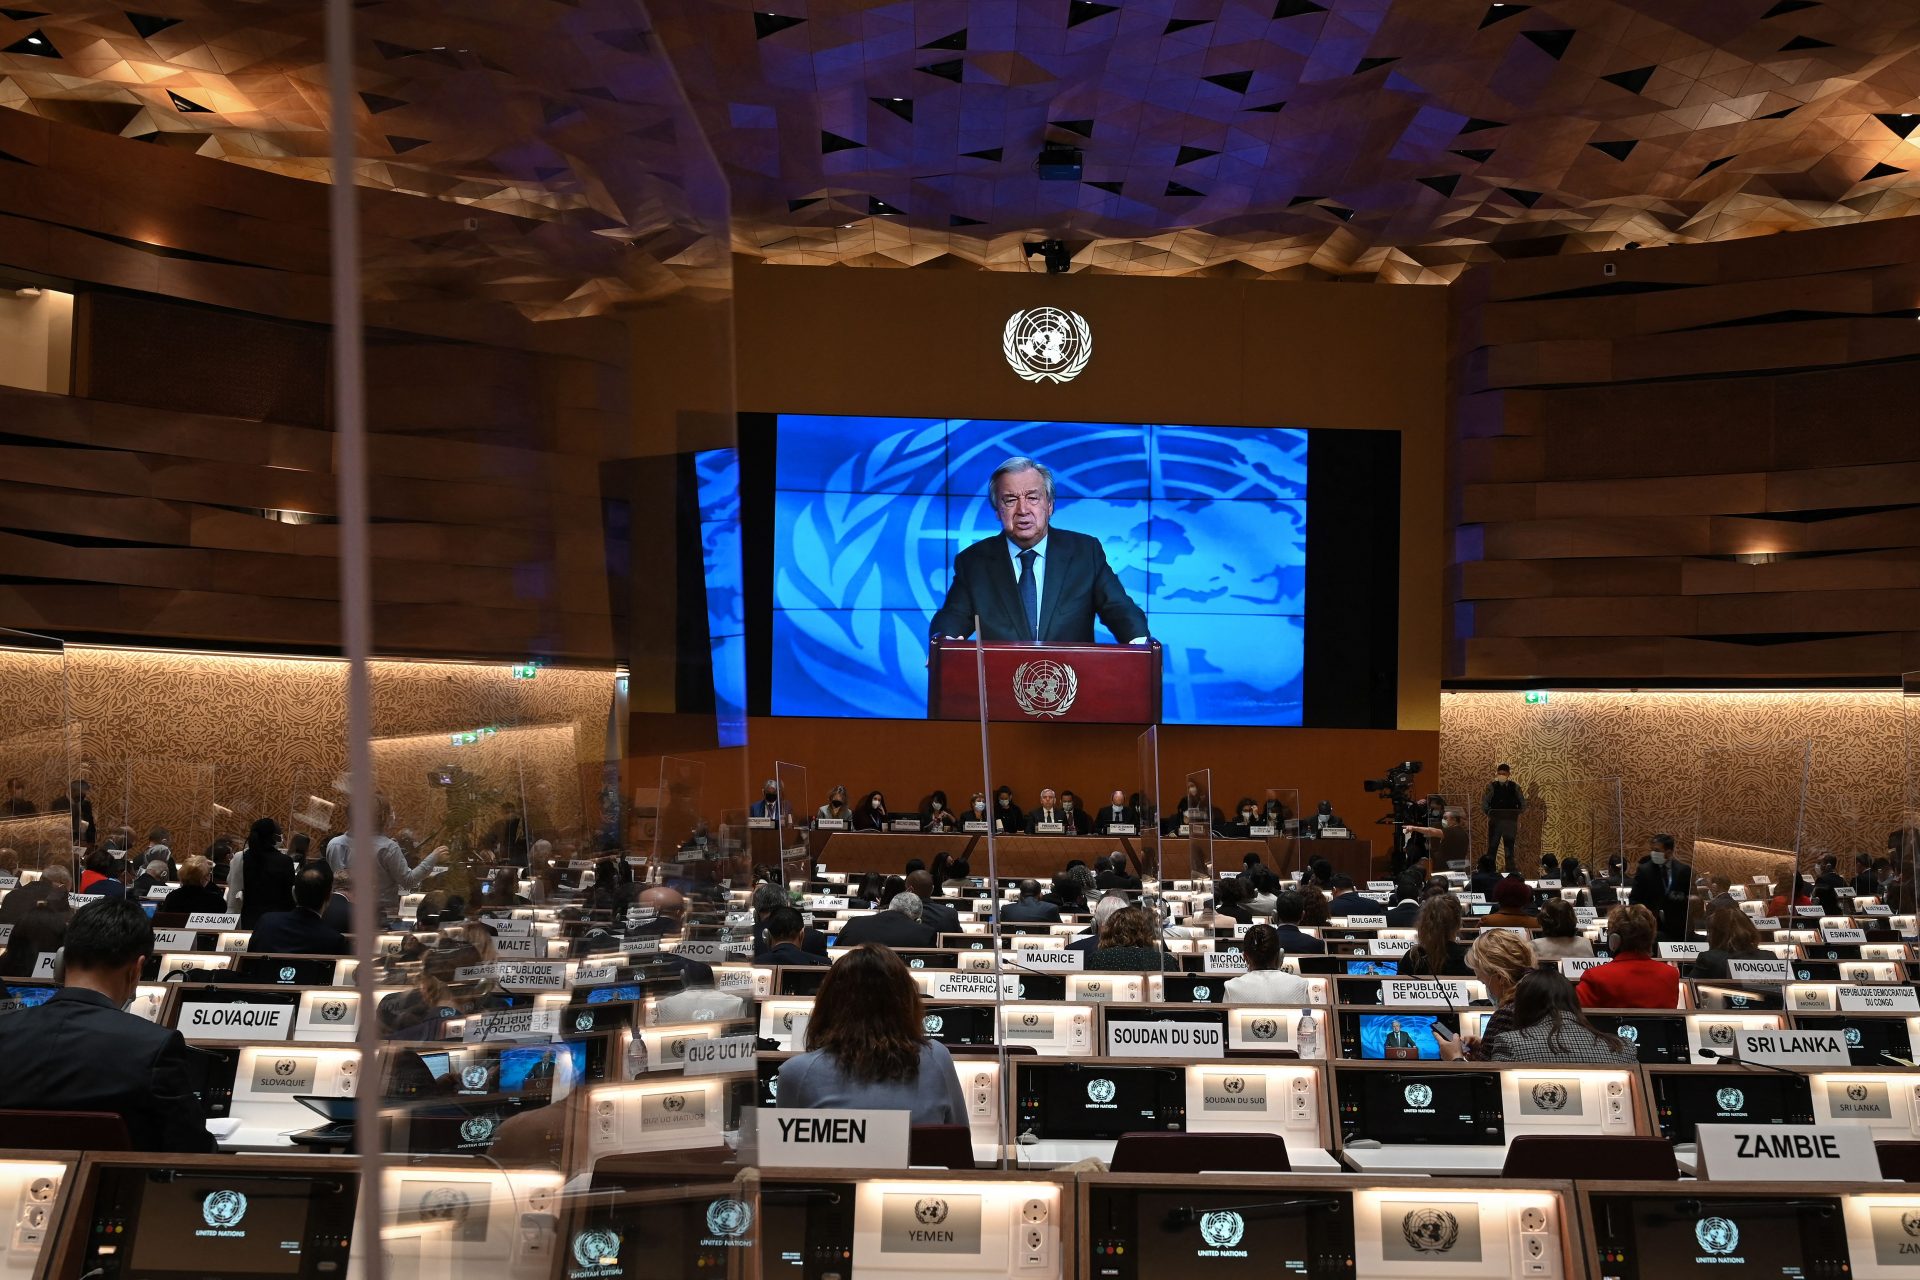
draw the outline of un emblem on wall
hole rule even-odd
[[[1071,665],[1043,659],[1023,663],[1013,672],[1012,691],[1016,703],[1025,714],[1038,717],[1060,717],[1072,708],[1077,694],[1077,675]]]
[[[1402,1229],[1403,1238],[1410,1247],[1421,1253],[1444,1253],[1450,1251],[1458,1241],[1461,1227],[1456,1216],[1444,1210],[1429,1208],[1412,1211],[1403,1218]]]
[[[1089,361],[1093,346],[1089,323],[1077,313],[1052,307],[1040,307],[1016,312],[1007,320],[1003,333],[1003,355],[1014,372],[1026,381],[1064,383],[1078,375]]]

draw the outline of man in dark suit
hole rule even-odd
[[[93,902],[74,914],[63,945],[63,988],[45,1004],[6,1017],[6,1052],[0,1055],[0,1109],[67,1110],[116,1113],[126,1122],[133,1149],[150,1152],[210,1152],[214,1147],[202,1101],[193,1093],[189,1051],[180,1033],[121,1011],[134,997],[155,938],[148,918],[139,905],[121,898]]]
[[[1688,907],[1694,885],[1690,865],[1676,861],[1674,856],[1675,840],[1670,834],[1655,834],[1648,858],[1639,865],[1629,892],[1629,904],[1647,906],[1659,921],[1659,933],[1662,940],[1685,941]]]
[[[1350,915],[1362,915],[1385,914],[1387,910],[1386,904],[1360,894],[1353,879],[1344,875],[1336,875],[1333,880],[1334,894],[1329,903],[1329,914],[1334,917],[1344,917]]]
[[[1142,886],[1141,878],[1128,873],[1125,854],[1116,852],[1099,861],[1096,876],[1096,887],[1101,890],[1140,890]]]
[[[872,943],[894,948],[933,948],[937,943],[937,936],[933,928],[919,921],[922,905],[918,895],[904,890],[895,894],[884,910],[850,920],[841,929],[835,941],[835,946],[850,947]]]
[[[1055,504],[1052,471],[1033,459],[1015,456],[997,467],[990,478],[989,495],[1003,532],[970,546],[955,557],[953,581],[943,605],[930,622],[933,637],[972,635],[977,614],[983,640],[1093,643],[1096,615],[1122,644],[1146,639],[1147,620],[1114,574],[1098,538],[1049,527]]]
[[[755,887],[751,899],[751,907],[755,916],[754,957],[756,963],[760,963],[772,944],[767,932],[767,924],[776,910],[792,908],[801,920],[803,930],[795,942],[796,946],[822,960],[828,959],[828,939],[826,934],[806,924],[807,917],[795,907],[787,891],[783,886],[763,881]]]
[[[1091,820],[1079,798],[1071,790],[1062,790],[1060,794],[1061,811],[1068,834],[1084,836],[1091,833]]]
[[[938,935],[961,933],[957,906],[939,897],[939,887],[934,884],[931,874],[925,870],[914,870],[905,877],[906,889],[921,899],[921,922],[935,930]]]
[[[1286,889],[1277,895],[1274,915],[1276,932],[1282,953],[1305,954],[1323,954],[1327,951],[1326,943],[1320,938],[1305,933],[1298,927],[1305,910],[1304,900],[1298,890]]]
[[[65,865],[55,864],[43,869],[39,877],[34,881],[9,891],[4,899],[0,901],[0,924],[15,923],[37,904],[57,894],[64,896],[71,890],[72,878],[70,870]]]
[[[1059,908],[1041,899],[1041,887],[1037,880],[1029,878],[1021,881],[1018,887],[1018,898],[1013,902],[1005,904],[999,912],[998,919],[1004,923],[1061,923]]]
[[[248,951],[292,955],[349,955],[352,947],[342,934],[324,922],[322,913],[332,895],[333,873],[330,865],[322,861],[306,863],[298,872],[293,888],[294,906],[292,910],[266,913],[255,924],[248,943]]]
[[[518,805],[511,799],[500,804],[501,817],[489,833],[489,844],[497,852],[500,862],[523,868],[527,867],[529,847],[525,823],[518,810]]]
[[[755,959],[756,965],[821,967],[830,965],[831,961],[826,957],[802,949],[800,942],[805,926],[800,913],[789,906],[780,906],[770,913],[765,922],[765,934],[770,947]]]
[[[331,894],[321,912],[322,923],[344,935],[352,933],[352,910],[350,877],[345,872],[335,872]]]
[[[1138,826],[1139,818],[1137,810],[1126,803],[1125,793],[1119,789],[1112,791],[1109,804],[1099,810],[1094,819],[1094,829],[1098,834],[1105,835],[1114,824]]]
[[[1484,894],[1489,902],[1494,889],[1503,877],[1498,870],[1495,855],[1490,852],[1482,855],[1478,860],[1469,881],[1469,892]]]
[[[1060,807],[1057,791],[1050,787],[1045,787],[1040,792],[1039,805],[1027,815],[1029,825],[1037,831],[1041,824],[1060,824],[1066,834],[1073,834],[1072,828],[1068,824],[1066,812]]]

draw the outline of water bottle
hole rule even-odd
[[[1302,1012],[1297,1024],[1296,1032],[1298,1056],[1303,1059],[1316,1058],[1320,1056],[1317,1024],[1312,1011],[1309,1009]]]

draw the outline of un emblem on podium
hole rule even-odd
[[[1077,675],[1073,666],[1047,659],[1041,659],[1022,663],[1014,672],[1011,686],[1015,702],[1024,713],[1036,717],[1060,717],[1072,708],[1077,694]]]
[[[1017,375],[1030,382],[1050,381],[1058,384],[1070,381],[1083,370],[1091,356],[1092,340],[1089,323],[1078,313],[1053,307],[1040,307],[1013,313],[1003,329],[1003,356]]]

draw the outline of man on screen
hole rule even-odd
[[[1003,533],[975,543],[955,557],[953,581],[944,604],[931,621],[933,637],[971,636],[977,614],[984,641],[1093,642],[1096,615],[1121,642],[1146,642],[1147,624],[1144,612],[1132,601],[1109,565],[1099,540],[1088,535],[1049,528],[1055,500],[1052,471],[1033,459],[1014,456],[996,467],[990,479],[989,494]]]

